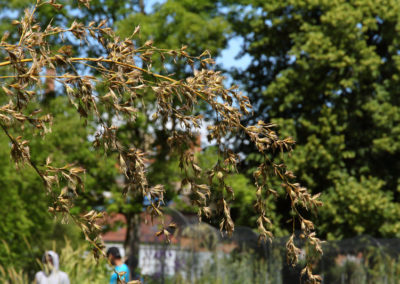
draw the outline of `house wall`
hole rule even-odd
[[[171,245],[155,244],[141,244],[139,247],[139,267],[142,275],[154,275],[161,274],[169,276],[174,276],[178,271],[185,278],[187,277],[186,273],[195,274],[199,273],[202,267],[213,260],[213,253],[208,251],[194,252]],[[122,243],[112,242],[105,243],[106,249],[113,246],[118,247],[122,257],[125,257],[125,251]],[[224,254],[221,251],[220,254]]]

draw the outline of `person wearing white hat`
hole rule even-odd
[[[51,250],[45,252],[42,258],[42,261],[44,265],[44,270],[36,273],[35,278],[35,284],[70,284],[68,276],[65,272],[59,270],[59,259],[58,254]]]

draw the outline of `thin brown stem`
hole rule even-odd
[[[19,151],[23,152],[23,151],[20,146],[18,142],[14,139],[8,131],[6,127],[2,124],[0,122],[0,125],[4,132],[12,143],[17,147],[18,147]],[[44,177],[42,173],[38,168],[34,162],[29,158],[27,159],[29,163],[32,167],[37,173],[43,181],[46,185],[47,183],[47,182]]]

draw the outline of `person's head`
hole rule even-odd
[[[58,270],[59,267],[58,256],[54,251],[46,251],[43,255],[42,260],[44,267],[46,273],[50,273],[53,269]]]
[[[121,257],[119,249],[116,247],[110,247],[107,251],[107,257],[111,263],[112,265],[116,265],[116,261],[117,262],[121,261]]]
[[[46,265],[48,265],[53,266],[54,264],[52,256],[47,252],[44,254],[44,258],[42,259],[44,259],[43,263]]]

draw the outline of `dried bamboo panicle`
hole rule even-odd
[[[150,202],[148,209],[152,216],[162,215],[164,189],[163,185],[150,186],[146,176],[146,162],[148,154],[145,150],[118,142],[118,127],[105,121],[99,107],[106,109],[108,117],[118,117],[124,120],[135,120],[144,107],[142,99],[147,93],[155,96],[153,122],[164,125],[173,120],[181,127],[171,132],[168,143],[172,151],[178,152],[180,156],[180,166],[186,177],[180,183],[190,189],[193,204],[199,207],[199,216],[211,217],[216,214],[221,217],[220,229],[230,234],[234,231],[234,224],[230,215],[229,203],[234,197],[234,192],[225,182],[226,176],[237,171],[240,156],[229,148],[228,137],[234,135],[246,135],[264,158],[254,174],[257,190],[255,207],[259,215],[257,223],[261,239],[271,238],[271,222],[266,211],[266,199],[269,194],[278,195],[268,184],[270,178],[275,175],[282,183],[291,202],[291,208],[301,226],[304,238],[320,252],[320,242],[315,236],[312,222],[303,217],[297,207],[302,207],[311,210],[321,205],[318,196],[313,196],[303,187],[293,181],[295,177],[282,161],[278,163],[273,157],[291,151],[295,141],[290,138],[280,139],[275,131],[275,125],[259,121],[256,125],[244,126],[242,122],[245,116],[251,115],[251,104],[248,98],[237,91],[237,87],[226,88],[223,83],[224,79],[221,73],[206,68],[214,63],[209,53],[205,52],[199,56],[190,56],[185,50],[185,46],[178,50],[159,49],[150,41],[137,48],[132,40],[139,32],[139,26],[129,38],[120,39],[104,21],[98,23],[92,22],[87,26],[75,21],[68,27],[40,26],[35,20],[36,9],[43,5],[51,5],[57,9],[63,8],[54,1],[46,2],[38,0],[36,5],[25,13],[22,19],[13,23],[20,26],[21,36],[17,43],[8,42],[5,34],[0,43],[0,51],[8,56],[0,65],[11,75],[2,77],[2,88],[11,102],[0,107],[0,124],[12,143],[12,157],[17,164],[29,163],[41,177],[49,193],[53,196],[54,203],[50,211],[68,214],[75,198],[84,188],[81,176],[85,170],[77,166],[54,167],[49,158],[46,165],[35,165],[31,160],[27,141],[19,137],[15,138],[6,130],[16,125],[31,125],[44,135],[51,130],[52,113],[39,116],[40,111],[26,115],[28,104],[38,99],[42,82],[45,78],[51,78],[63,86],[67,97],[82,118],[95,122],[99,127],[94,136],[93,146],[108,152],[117,152],[119,167],[126,181],[123,193],[132,192],[146,196]],[[203,115],[195,115],[195,109],[199,102],[206,103],[215,114],[216,121],[207,128],[209,141],[215,141],[219,146],[220,161],[212,169],[202,169],[196,162],[191,144],[204,119]],[[73,57],[72,46],[65,45],[55,52],[51,50],[49,42],[54,37],[62,38],[68,33],[87,46],[95,44],[104,51],[104,56],[97,58]],[[192,76],[182,80],[176,80],[170,75],[161,75],[152,71],[153,60],[163,61],[167,59],[183,59],[193,70]],[[86,237],[94,246],[97,254],[101,253],[101,244],[98,238],[99,229],[95,221],[102,215],[93,211],[85,215],[73,218],[82,229]],[[289,261],[296,260],[299,252],[290,239],[287,245]],[[92,70],[94,75],[81,74],[78,66],[84,66]],[[97,93],[96,84],[103,84],[108,91],[104,93]],[[67,182],[67,187],[57,190],[61,179]],[[199,177],[206,177],[208,184],[198,184]],[[213,197],[217,200],[215,209],[210,207],[210,201]],[[212,188],[213,181],[217,181],[222,191]],[[79,0],[84,5],[89,8],[89,0]],[[55,70],[46,74],[45,70]],[[162,229],[160,235],[168,230]],[[305,273],[311,273],[308,267]]]

